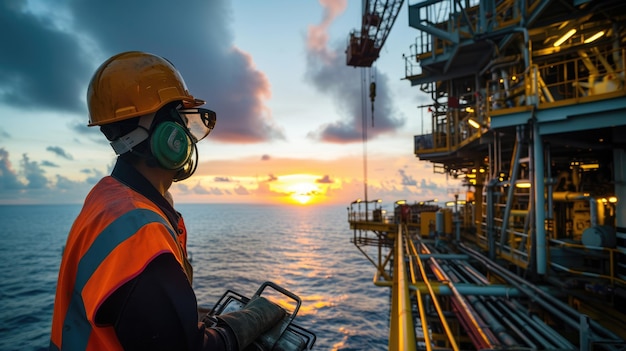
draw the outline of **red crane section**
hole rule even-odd
[[[360,32],[352,31],[349,36],[349,43],[346,51],[347,61],[347,65],[357,67],[371,67],[374,62],[379,56],[380,51],[384,44],[399,13],[404,0],[390,0],[386,1],[372,0],[363,0],[363,11],[361,28]]]

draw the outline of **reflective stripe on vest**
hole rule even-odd
[[[80,260],[77,269],[76,278],[71,300],[66,313],[63,325],[62,349],[82,350],[86,349],[91,332],[91,326],[88,320],[81,292],[93,274],[105,258],[121,243],[135,234],[139,229],[148,224],[156,222],[162,223],[178,243],[176,233],[171,231],[171,225],[162,216],[148,209],[134,209],[121,216],[107,226],[98,236]],[[80,316],[80,318],[70,318],[70,316]]]

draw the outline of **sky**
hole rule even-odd
[[[91,188],[112,170],[116,155],[97,127],[87,127],[86,89],[95,69],[108,58],[123,51],[145,51],[168,58],[181,73],[191,94],[208,102],[203,107],[217,111],[217,124],[212,133],[198,144],[199,166],[192,178],[173,184],[170,190],[176,203],[348,204],[357,199],[381,199],[385,204],[397,201],[452,200],[463,189],[458,181],[433,172],[432,164],[418,159],[413,153],[413,136],[428,132],[428,112],[418,106],[430,103],[429,98],[406,80],[403,54],[408,54],[418,32],[409,27],[406,1],[373,69],[348,67],[345,55],[349,33],[361,27],[361,1],[333,0],[269,0],[263,1],[227,0],[122,0],[92,1],[70,0],[4,0],[0,4],[0,122],[0,204],[30,204],[81,203]],[[370,81],[377,82],[373,110],[368,98]]]

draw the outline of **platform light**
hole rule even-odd
[[[471,106],[467,106],[469,107],[466,107],[465,111],[469,113],[473,113],[474,111],[474,110]]]
[[[613,196],[612,196],[608,198],[609,203],[617,203],[618,201],[617,197]]]
[[[468,124],[474,128],[476,129],[480,129],[481,126],[480,123],[475,120],[471,118],[468,119]]]
[[[586,44],[594,41],[601,37],[605,34],[605,31],[602,31],[598,32],[592,36],[584,40],[585,45]]]
[[[516,188],[525,189],[531,188],[531,183],[527,181],[519,181],[521,182],[516,182],[515,186]]]
[[[575,34],[577,30],[575,29],[571,29],[566,33],[552,45],[555,47],[557,47],[559,46],[564,42],[570,38],[571,36]]]
[[[589,164],[581,164],[580,167],[581,169],[586,170],[597,169],[599,168],[599,164],[597,163],[591,163]]]

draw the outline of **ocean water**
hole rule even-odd
[[[272,281],[302,298],[302,305],[294,322],[317,335],[314,350],[386,350],[389,321],[389,289],[374,286],[372,280],[375,269],[350,241],[352,234],[348,226],[346,209],[342,206],[280,206],[213,204],[181,204],[176,207],[184,216],[189,235],[188,245],[194,269],[194,285],[199,305],[211,308],[228,289],[248,297],[252,296],[263,282]],[[79,205],[24,205],[20,206],[0,206],[0,332],[0,350],[44,350],[48,345],[57,274],[65,239],[74,219],[80,210]]]

